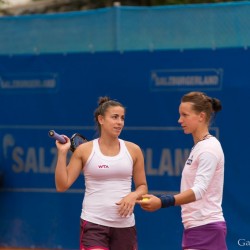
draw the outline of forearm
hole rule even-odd
[[[190,203],[195,201],[196,200],[195,195],[192,189],[188,189],[190,190],[187,190],[183,192],[176,195],[174,195],[175,201],[175,206],[180,205],[182,205]]]
[[[142,184],[138,186],[133,193],[137,194],[136,195],[136,199],[139,199],[142,195],[147,194],[148,190],[148,188],[146,184]]]
[[[184,205],[185,204],[193,202],[196,200],[195,195],[192,189],[190,189],[175,195],[164,195],[160,196],[161,203],[161,207],[164,208],[172,206]]]
[[[67,188],[68,177],[67,166],[67,154],[58,152],[58,157],[55,172],[55,182],[57,191],[61,192],[66,190]]]

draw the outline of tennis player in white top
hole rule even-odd
[[[58,157],[55,174],[56,187],[58,191],[66,191],[74,182],[83,171],[85,182],[85,192],[82,207],[80,223],[80,250],[106,250],[110,249],[129,250],[138,250],[137,237],[135,225],[134,208],[137,199],[141,199],[142,195],[148,192],[145,172],[144,167],[144,158],[141,150],[139,146],[131,142],[125,141],[119,138],[121,132],[124,126],[125,112],[124,106],[120,103],[107,97],[100,97],[98,106],[94,113],[95,119],[100,136],[98,138],[80,145],[75,150],[68,164],[67,163],[67,154],[70,147],[70,140],[66,135],[67,144],[62,144],[57,141]],[[135,190],[131,191],[133,178]]]
[[[174,195],[165,194],[159,197],[150,194],[142,196],[149,199],[146,201],[137,201],[145,211],[154,211],[163,208],[180,205],[182,209],[182,221],[184,226],[184,230],[182,244],[182,248],[186,250],[226,250],[226,236],[227,228],[222,209],[222,203],[224,179],[224,154],[220,142],[213,136],[209,132],[209,126],[216,113],[222,109],[221,102],[216,98],[212,98],[201,92],[190,92],[183,96],[179,108],[180,117],[178,121],[182,127],[185,134],[192,134],[194,145],[186,162],[182,173],[181,188],[181,193]]]

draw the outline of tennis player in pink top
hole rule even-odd
[[[209,126],[216,113],[222,109],[220,101],[216,98],[212,98],[201,92],[190,92],[183,96],[179,108],[180,117],[178,121],[182,127],[185,134],[193,134],[194,145],[186,162],[182,173],[181,188],[181,193],[174,195],[165,194],[159,197],[150,194],[142,196],[149,199],[138,202],[145,211],[154,211],[163,208],[180,205],[182,210],[182,220],[184,228],[182,243],[182,248],[186,250],[227,250],[226,239],[227,228],[222,209],[222,204],[224,177],[224,154],[220,142],[213,136],[209,132]]]

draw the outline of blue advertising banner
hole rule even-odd
[[[57,193],[55,189],[54,174],[57,152],[54,141],[48,135],[48,131],[52,129],[69,136],[77,132],[83,134],[90,140],[97,137],[93,114],[99,97],[106,95],[123,103],[126,108],[125,127],[120,138],[139,144],[143,151],[148,184],[150,193],[159,194],[168,192],[175,193],[179,191],[182,169],[193,144],[191,136],[184,134],[178,123],[179,114],[178,110],[181,97],[188,91],[197,90],[206,92],[210,96],[219,98],[222,102],[223,108],[211,126],[211,133],[221,141],[226,157],[223,207],[228,226],[228,246],[230,250],[237,249],[245,242],[250,241],[249,230],[250,226],[249,213],[250,203],[246,198],[249,172],[248,157],[249,148],[247,144],[249,137],[242,124],[248,124],[248,108],[250,104],[249,83],[250,76],[249,51],[241,49],[222,49],[218,50],[201,50],[138,52],[119,53],[115,52],[37,55],[0,56],[0,188],[0,245],[70,249],[78,249],[79,235],[79,220],[84,191],[84,176],[79,177],[75,184],[66,193]],[[135,211],[140,250],[164,249],[181,250],[182,226],[179,207],[161,210],[154,213],[147,213],[136,206]]]

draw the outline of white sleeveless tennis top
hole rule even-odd
[[[88,160],[83,170],[85,181],[85,187],[86,187],[84,199],[82,205],[82,209],[81,218],[85,220],[93,223],[111,227],[117,227],[117,228],[134,226],[135,224],[134,214],[126,217],[121,217],[118,213],[118,205],[115,204],[121,200],[121,199],[131,192],[133,165],[133,160],[127,149],[123,140],[119,139],[120,145],[120,151],[117,155],[112,157],[103,155],[99,148],[98,139],[94,139],[93,142],[93,148]]]

